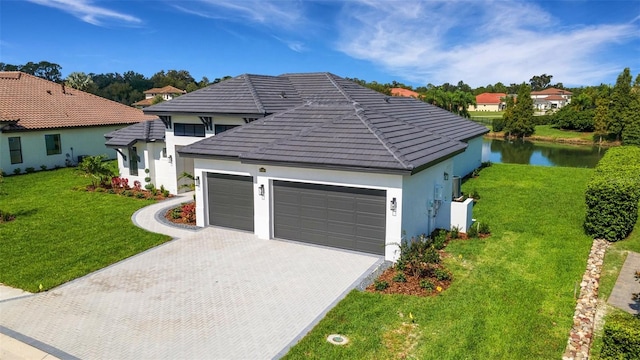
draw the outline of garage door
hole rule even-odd
[[[254,231],[254,210],[253,187],[253,178],[249,176],[241,176],[209,173],[207,178],[208,186],[209,224],[243,230]]]
[[[296,240],[316,244],[383,255],[385,250],[386,190],[365,189],[279,181],[273,181],[274,215],[274,236],[278,238]]]

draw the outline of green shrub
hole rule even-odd
[[[19,168],[15,168],[13,171],[14,174],[17,175],[21,173],[21,169]]]
[[[584,228],[587,234],[595,238],[603,238],[613,242],[626,238],[633,229],[638,217],[638,204],[640,200],[640,148],[624,146],[610,149],[600,161],[595,169],[593,177],[587,185],[585,199],[587,210],[584,224]]]
[[[393,280],[395,282],[407,282],[407,280],[405,275],[403,272],[399,271],[394,275]]]
[[[553,116],[554,115],[538,115],[540,116],[535,116],[533,117],[533,121],[535,125],[547,125],[552,123],[554,119]]]
[[[178,219],[181,218],[181,211],[182,213],[181,207],[177,207],[177,208],[172,209],[171,213],[171,217],[174,219]]]
[[[478,229],[476,225],[477,224],[472,224],[467,231],[467,236],[470,238],[478,238]]]
[[[490,228],[488,224],[489,223],[484,222],[482,223],[480,223],[478,227],[478,233],[486,235],[486,234],[490,234]]]
[[[453,239],[458,239],[459,237],[460,232],[460,228],[457,226],[453,226],[450,232],[450,238]]]
[[[374,283],[374,288],[378,291],[382,291],[388,288],[389,286],[389,284],[385,281],[375,280]]]
[[[424,279],[420,281],[420,287],[424,289],[429,290],[431,291],[435,289],[435,286],[431,281]]]
[[[601,359],[640,359],[640,319],[625,313],[612,315],[607,318],[604,326],[603,337],[603,344],[601,354]]]
[[[33,167],[27,167],[26,169],[25,167],[25,172],[29,174],[29,173],[33,173],[35,172],[35,168]]]
[[[47,170],[47,166],[46,165],[42,165],[41,164],[40,169],[43,171]]]
[[[108,188],[107,193],[111,194],[115,194],[117,192],[113,189],[109,189]]]
[[[438,268],[434,270],[434,274],[437,279],[441,281],[443,281],[450,280],[451,278],[450,274],[446,271]]]
[[[134,194],[129,190],[123,190],[121,193],[121,195],[128,197],[130,197]]]
[[[494,132],[499,132],[503,131],[505,124],[504,119],[500,118],[495,118],[497,119],[493,119],[492,123],[492,127]]]
[[[140,199],[145,198],[145,194],[142,192],[137,192],[135,196]]]
[[[150,183],[151,182],[151,178],[149,177],[145,177],[145,179],[144,179],[146,183]]]

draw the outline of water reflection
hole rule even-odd
[[[592,146],[579,146],[549,143],[535,143],[527,141],[518,140],[514,141],[507,141],[500,139],[493,139],[485,138],[483,141],[482,157],[484,161],[490,161],[496,163],[508,163],[527,164],[545,166],[579,167],[594,168],[607,149]]]

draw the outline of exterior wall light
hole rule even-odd
[[[395,197],[393,198],[392,199],[390,203],[390,210],[392,211],[396,211],[397,207],[397,202]]]
[[[444,174],[444,179],[446,182],[449,178],[449,175],[446,171]]]
[[[172,164],[173,159],[171,154],[170,156],[169,154],[168,159],[169,164]]]
[[[258,189],[259,191],[259,196],[264,197],[265,195],[265,188],[264,184],[261,184]]]
[[[198,187],[200,186],[200,177],[198,176],[196,176],[194,180],[195,180],[195,186]]]

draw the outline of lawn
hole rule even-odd
[[[169,240],[167,236],[151,233],[134,226],[130,217],[137,210],[153,202],[104,193],[93,193],[73,189],[90,183],[89,179],[81,177],[70,167],[56,170],[6,177],[2,185],[4,194],[0,195],[0,209],[18,216],[14,221],[0,224],[0,283],[34,292],[38,291],[41,283],[44,291],[102,268]]]
[[[550,126],[552,125],[537,125],[535,128],[535,136],[546,137],[556,139],[580,139],[588,141],[593,141],[594,132],[582,132],[563,130],[557,129]]]
[[[454,281],[451,287],[437,297],[421,298],[398,295],[382,295],[353,291],[342,301],[302,340],[287,355],[288,359],[317,358],[385,359],[390,358],[450,359],[545,359],[560,358],[565,348],[575,306],[574,292],[582,277],[592,242],[582,231],[584,212],[584,189],[593,170],[573,168],[552,168],[505,164],[496,164],[483,170],[478,178],[471,179],[463,185],[463,192],[477,191],[481,197],[474,209],[474,217],[490,224],[493,235],[485,240],[455,240],[446,249],[451,255],[446,261],[447,267],[453,271]],[[345,334],[351,342],[343,346],[335,346],[326,342],[326,337],[333,333]]]

